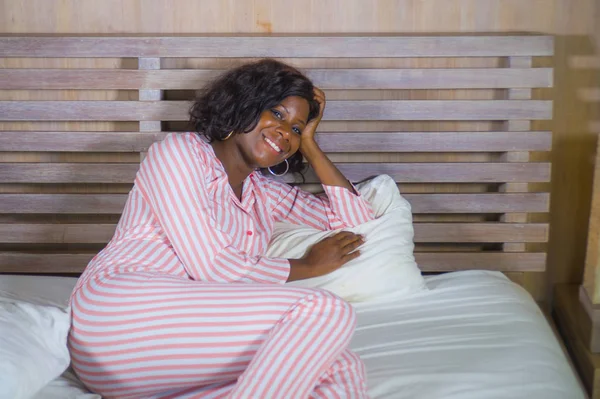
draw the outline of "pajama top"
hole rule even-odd
[[[223,166],[210,145],[196,133],[172,133],[162,141],[153,144],[141,165],[115,233],[108,245],[89,264],[77,285],[77,289],[91,278],[101,279],[115,274],[144,271],[164,273],[204,282],[227,283],[235,282],[281,284],[287,280],[290,270],[289,260],[263,256],[266,252],[275,222],[283,221],[324,230],[356,226],[373,218],[373,213],[368,204],[362,197],[342,187],[323,185],[324,194],[315,195],[266,177],[259,171],[252,172],[244,181],[241,202],[234,194]]]

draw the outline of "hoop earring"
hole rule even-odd
[[[228,135],[221,139],[221,141],[225,141],[227,140],[233,135],[234,131],[232,131],[234,130],[230,131]]]
[[[286,166],[286,170],[283,173],[279,174],[274,173],[271,169],[271,167],[266,168],[268,169],[268,170],[272,175],[280,177],[281,176],[286,175],[289,170],[289,163],[287,159],[285,159]]]

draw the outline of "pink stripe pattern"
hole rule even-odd
[[[364,366],[358,357],[347,349],[355,325],[355,316],[351,306],[329,292],[284,286],[290,271],[289,260],[264,257],[275,222],[284,221],[325,230],[355,226],[374,218],[371,209],[361,197],[344,188],[324,186],[324,195],[315,195],[265,177],[256,170],[245,180],[241,201],[233,194],[223,167],[210,145],[194,133],[172,134],[152,146],[141,166],[113,238],[90,263],[79,280],[71,297],[72,327],[68,338],[74,370],[90,389],[109,398],[367,398]]]

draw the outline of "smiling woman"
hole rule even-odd
[[[365,369],[359,357],[347,349],[354,330],[356,316],[351,306],[331,293],[319,290],[283,286],[283,282],[328,274],[358,256],[363,237],[344,231],[315,244],[302,259],[269,258],[265,255],[275,222],[283,221],[328,230],[356,226],[374,218],[370,206],[323,153],[313,138],[326,104],[324,94],[298,71],[277,61],[264,60],[234,69],[215,81],[202,92],[189,113],[197,132],[168,135],[163,141],[153,144],[141,165],[113,238],[86,268],[71,297],[72,321],[69,339],[73,368],[87,387],[107,398],[190,397],[274,398],[305,397],[366,398]],[[302,152],[323,184],[325,194],[317,196],[263,176],[260,170],[288,161],[295,172],[302,160]]]
[[[296,106],[307,107],[305,115],[296,115],[304,125],[288,127],[298,133],[305,127],[306,123],[320,116],[320,105],[315,97],[313,84],[295,68],[271,59],[266,59],[258,62],[244,65],[227,72],[204,89],[196,100],[191,111],[191,121],[197,131],[205,136],[212,142],[231,137],[230,133],[238,134],[247,133],[255,129],[260,121],[267,118],[269,112],[277,119],[290,122],[287,108],[282,106],[282,102],[291,100],[295,112]],[[290,172],[300,172],[303,167],[301,153],[296,152],[297,148],[287,156]]]

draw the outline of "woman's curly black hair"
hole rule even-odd
[[[305,98],[309,104],[309,113],[308,120],[315,118],[319,111],[319,104],[314,98],[313,85],[311,81],[298,70],[284,63],[271,59],[264,59],[259,61],[246,64],[228,71],[203,89],[195,101],[190,111],[190,121],[196,132],[205,136],[209,141],[222,140],[232,131],[236,134],[250,132],[257,124],[262,112],[279,104],[287,97],[294,96]],[[302,155],[299,151],[288,158],[290,172],[301,172],[303,168]]]

